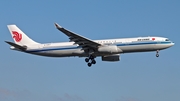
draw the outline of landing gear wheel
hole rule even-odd
[[[93,55],[89,55],[89,57],[85,58],[85,62],[87,62],[87,64],[90,68],[92,65],[92,64],[96,64],[95,57]]]
[[[159,54],[156,54],[156,57],[159,57]]]
[[[94,64],[96,64],[96,61],[93,59],[91,63]]]
[[[85,62],[89,62],[89,58],[87,58],[86,57]]]
[[[92,64],[90,63],[88,63],[88,65],[90,68]]]

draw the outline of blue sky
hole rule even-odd
[[[180,62],[179,57],[180,47],[179,43],[180,31],[180,0],[113,0],[109,1],[99,0],[83,1],[79,0],[75,1],[59,0],[49,0],[41,1],[33,0],[29,1],[17,0],[14,1],[6,0],[0,2],[0,41],[1,48],[0,57],[0,101],[176,101],[180,100]],[[146,36],[162,36],[168,38],[176,43],[174,46],[166,50],[160,51],[160,58],[155,58],[155,52],[145,53],[141,53],[121,54],[121,62],[108,63],[110,62],[102,62],[100,58],[97,58],[97,64],[92,66],[92,68],[88,68],[83,58],[74,57],[70,58],[53,58],[31,55],[10,50],[8,45],[3,41],[6,40],[13,41],[7,28],[7,24],[15,24],[34,40],[40,43],[69,41],[67,36],[58,31],[54,26],[54,22],[58,23],[62,26],[72,31],[91,39],[116,38]]]

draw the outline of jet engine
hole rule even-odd
[[[120,55],[118,54],[113,54],[115,55],[102,56],[102,61],[110,61],[111,62],[116,61],[120,61]]]

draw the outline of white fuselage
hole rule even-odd
[[[97,40],[92,40],[103,45],[114,45],[118,47],[121,51],[115,54],[127,53],[136,52],[142,52],[155,51],[165,49],[170,47],[174,45],[174,43],[170,41],[166,38],[160,37],[139,37],[135,38],[125,38],[115,39]],[[53,43],[39,44],[35,44],[29,45],[26,51],[25,52],[38,55],[54,57],[63,57],[76,56],[83,57],[88,56],[88,53],[83,50],[78,44],[74,44],[74,42],[62,42],[58,43]],[[98,56],[107,55],[111,55],[111,53],[106,53],[96,52],[95,55]],[[112,54],[114,54],[113,52]]]
[[[161,37],[146,37],[126,38],[111,39],[97,40],[92,40],[80,35],[70,31],[55,23],[55,27],[69,38],[70,42],[49,43],[48,43],[43,44],[36,42],[30,38],[21,30],[15,25],[9,25],[7,26],[14,41],[15,42],[5,41],[5,42],[10,45],[11,45],[11,49],[16,50],[27,53],[32,54],[51,57],[72,57],[70,56],[86,57],[85,61],[90,68],[93,64],[97,64],[95,58],[100,56],[102,59],[102,61],[110,61],[108,62],[120,61],[120,54],[126,53],[141,52],[156,51],[156,57],[159,57],[159,50],[162,50],[170,47],[174,45],[174,43],[167,38]]]

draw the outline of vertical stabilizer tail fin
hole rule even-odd
[[[38,43],[34,41],[30,38],[22,31],[15,25],[7,25],[8,28],[12,36],[12,38],[13,38],[15,43],[19,45],[23,45],[34,44],[38,44]]]

